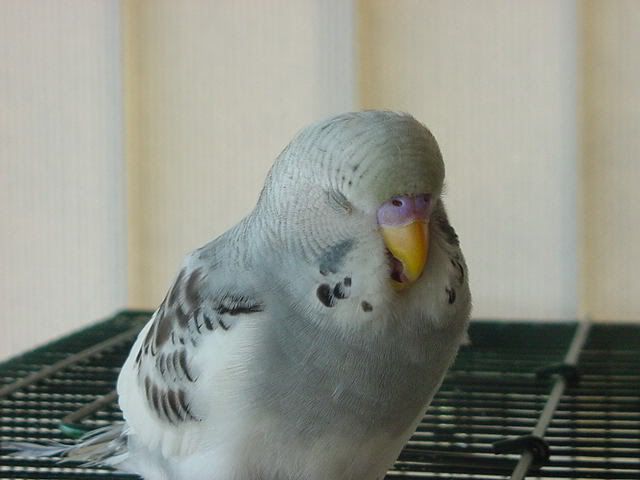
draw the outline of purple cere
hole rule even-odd
[[[417,220],[427,221],[431,213],[432,205],[432,198],[430,194],[421,194],[414,196],[410,196],[406,195],[394,197],[386,202],[378,209],[377,218],[379,225],[390,226],[402,226]]]

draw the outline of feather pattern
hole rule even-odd
[[[128,456],[127,437],[124,423],[120,422],[115,424],[94,430],[81,437],[76,444],[68,445],[53,441],[46,444],[38,444],[23,442],[3,442],[0,447],[7,450],[15,450],[10,455],[17,457],[39,458],[56,456],[62,457],[63,461],[81,461],[83,466],[106,465],[114,465],[124,462]]]

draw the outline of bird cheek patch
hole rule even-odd
[[[344,282],[338,282],[335,286],[333,290],[333,294],[336,298],[341,299],[349,298],[350,294],[350,280],[348,284],[343,281]]]
[[[349,252],[353,249],[356,243],[354,239],[347,239],[336,244],[326,249],[320,257],[319,262],[319,270],[322,275],[326,276],[331,273],[335,274],[342,268],[345,258]]]
[[[325,306],[330,308],[335,306],[336,301],[331,288],[329,284],[322,284],[316,289],[316,294],[321,303]]]
[[[334,307],[337,300],[346,299],[350,297],[351,285],[351,277],[346,277],[341,281],[336,283],[333,287],[326,283],[319,285],[316,291],[316,294],[321,303],[328,308]]]

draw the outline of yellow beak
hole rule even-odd
[[[391,280],[395,288],[401,289],[414,282],[421,276],[427,261],[429,245],[429,224],[422,221],[414,221],[406,225],[400,226],[380,226],[383,239],[389,251],[402,265],[402,281]]]

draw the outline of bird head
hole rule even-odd
[[[269,219],[268,236],[277,250],[298,252],[298,257],[325,276],[335,275],[346,279],[355,269],[370,281],[379,281],[381,290],[389,289],[398,294],[409,289],[422,278],[429,260],[430,226],[431,215],[437,207],[444,181],[444,164],[436,141],[428,129],[408,114],[383,111],[367,111],[340,115],[314,124],[301,131],[281,154],[270,172],[257,207],[269,214],[260,216]]]

